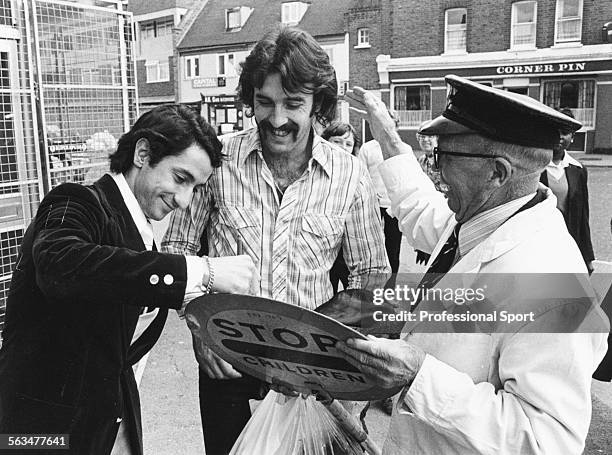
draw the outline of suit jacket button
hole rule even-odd
[[[116,420],[116,423],[120,423],[122,422],[122,418],[120,417],[119,416]]]
[[[172,285],[174,281],[174,277],[170,274],[166,274],[163,280],[166,285]]]
[[[152,274],[150,277],[150,284],[155,285],[159,283],[159,276],[156,274]]]

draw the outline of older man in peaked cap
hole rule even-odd
[[[498,302],[509,302],[536,315],[533,321],[503,328],[498,324],[489,331],[430,333],[419,329],[419,322],[405,326],[403,340],[376,339],[352,340],[337,345],[348,360],[386,387],[403,387],[395,407],[384,454],[580,454],[583,450],[591,413],[590,389],[591,375],[605,351],[605,333],[609,324],[598,308],[582,311],[579,303],[589,288],[560,283],[563,290],[548,285],[526,288],[516,284],[520,273],[532,285],[539,275],[585,277],[587,272],[578,247],[568,233],[551,191],[538,184],[539,175],[550,160],[552,146],[559,141],[559,131],[577,130],[581,124],[530,98],[480,85],[456,76],[446,76],[449,91],[445,113],[420,129],[420,134],[439,135],[439,145],[433,153],[446,197],[436,190],[411,153],[401,154],[406,147],[399,137],[383,103],[370,93],[357,88],[350,96],[353,105],[369,120],[375,138],[381,143],[386,161],[379,167],[391,199],[391,212],[398,218],[401,229],[415,248],[432,253],[427,274],[420,285],[424,288],[443,287],[453,273],[488,284],[487,277],[502,275],[507,284],[490,302],[496,310]],[[422,301],[416,311],[427,309],[428,302]],[[551,330],[550,322],[563,325]]]

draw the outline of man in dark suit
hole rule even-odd
[[[211,127],[189,108],[174,105],[157,108],[143,115],[119,141],[117,150],[110,158],[111,172],[90,186],[67,183],[55,188],[45,197],[24,237],[8,296],[4,340],[0,355],[0,433],[68,434],[71,454],[143,454],[139,396],[132,367],[154,344],[160,336],[169,308],[179,309],[188,299],[212,291],[247,293],[255,267],[249,257],[201,258],[156,252],[150,219],[160,220],[175,208],[187,205],[195,188],[205,184],[212,172],[222,161],[221,145]]]
[[[589,208],[587,178],[587,172],[580,162],[571,157],[566,151],[572,142],[574,137],[573,132],[561,132],[560,142],[553,148],[553,156],[552,160],[541,175],[540,181],[551,189],[557,198],[557,207],[562,213],[569,232],[576,242],[590,273],[594,270],[591,262],[595,259],[591,239],[589,221]],[[574,117],[570,109],[565,108],[560,112],[574,119]]]

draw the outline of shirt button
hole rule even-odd
[[[166,285],[172,285],[174,281],[174,277],[170,274],[166,274],[163,280]]]
[[[116,423],[120,423],[122,422],[122,418],[120,417],[119,416],[116,420]]]
[[[156,274],[154,274],[150,276],[150,284],[155,285],[159,283],[159,276]]]

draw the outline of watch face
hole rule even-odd
[[[282,384],[302,393],[313,393],[321,389],[336,399],[364,401],[381,399],[396,394],[400,389],[384,389],[371,382],[355,367],[342,358],[334,346],[337,341],[352,338],[366,339],[362,334],[324,315],[303,308],[264,298],[232,294],[213,294],[200,297],[190,302],[185,312],[188,325],[195,336],[201,339],[218,355],[238,370],[270,383]]]

